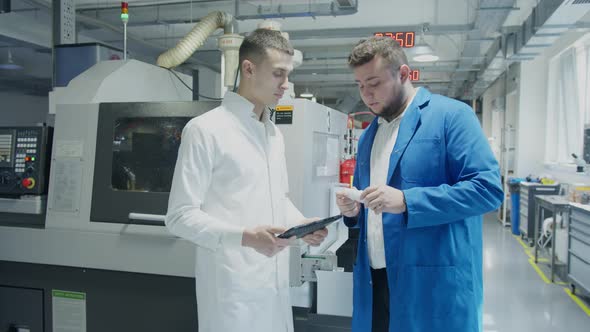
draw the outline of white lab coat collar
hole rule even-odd
[[[254,111],[254,104],[252,103],[244,97],[236,93],[229,91],[227,91],[223,98],[222,105],[224,108],[236,114],[239,118],[244,120],[249,119],[253,119],[258,122],[259,120],[257,115]],[[270,113],[266,107],[263,112],[262,119],[262,123],[267,124],[270,122]]]

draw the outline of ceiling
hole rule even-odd
[[[346,64],[347,55],[359,39],[384,31],[416,31],[417,35],[427,25],[423,39],[434,48],[440,59],[433,63],[410,62],[410,67],[421,70],[419,86],[427,86],[434,92],[462,99],[477,98],[505,69],[508,63],[497,64],[498,52],[502,49],[501,42],[507,31],[519,28],[541,0],[358,0],[356,13],[350,14],[351,10],[342,10],[343,15],[327,16],[320,9],[335,3],[355,3],[353,0],[233,0],[184,1],[169,0],[129,0],[128,48],[132,57],[153,63],[158,54],[175,45],[200,19],[211,11],[218,10],[240,15],[260,18],[237,20],[237,32],[242,33],[254,30],[264,15],[289,15],[297,13],[299,17],[278,18],[283,30],[289,33],[293,46],[303,52],[304,64],[295,70],[290,78],[299,93],[307,89],[315,94],[319,100],[351,111],[357,108],[359,99],[352,75]],[[36,87],[27,89],[39,93],[40,86],[49,89],[51,72],[51,0],[12,0],[12,13],[0,14],[0,61],[4,61],[10,48],[14,60],[23,64],[25,69],[17,74],[0,71],[0,90],[25,88],[14,83],[18,78]],[[122,49],[122,24],[119,17],[121,2],[110,0],[75,0],[76,12],[76,29],[78,42],[99,41]],[[220,57],[216,47],[216,39],[213,35],[181,70],[200,65],[219,70]],[[489,68],[495,58],[496,68]],[[590,16],[586,15],[585,20],[590,21]]]

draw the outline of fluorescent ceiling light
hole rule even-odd
[[[309,98],[313,97],[313,94],[306,88],[305,92],[301,93],[300,96],[301,97],[305,98]]]
[[[421,32],[420,41],[411,49],[412,59],[417,62],[433,62],[439,60],[439,56],[436,55],[433,48],[428,44],[424,40],[424,32],[428,29],[426,25],[423,26],[423,31]]]
[[[0,65],[0,69],[11,70],[20,70],[24,68],[21,65],[17,64],[13,61],[11,52],[9,49],[8,54],[7,60],[5,63],[1,63]]]
[[[413,57],[413,60],[417,62],[434,62],[439,60],[439,58],[437,55],[431,54],[425,54],[421,55],[417,55]]]
[[[11,63],[3,63],[5,64],[0,64],[0,69],[11,70],[19,70],[23,69],[23,67],[17,64]]]
[[[435,55],[433,50],[431,46],[426,43],[423,40],[415,46],[414,47],[412,51],[413,57],[411,58],[415,61],[420,62],[433,62],[439,60],[439,56]]]

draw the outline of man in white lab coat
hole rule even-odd
[[[308,222],[287,197],[288,187],[283,137],[277,127],[270,121],[268,105],[275,106],[287,88],[288,76],[292,69],[293,49],[278,31],[256,30],[245,38],[240,48],[240,85],[237,93],[226,92],[221,106],[190,121],[184,128],[173,180],[166,219],[166,225],[170,232],[196,244],[196,285],[199,332],[255,331],[260,332],[293,332],[293,321],[289,293],[289,250],[284,250],[294,239],[280,239],[275,236],[293,225]],[[327,235],[325,228],[303,238],[308,244],[319,245]]]

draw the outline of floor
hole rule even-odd
[[[524,243],[519,242],[517,237],[513,236],[509,228],[504,228],[496,219],[496,214],[488,214],[484,220],[484,332],[538,332],[551,331],[586,332],[590,331],[590,310],[585,311],[565,292],[569,287],[565,284],[551,284],[544,281],[540,273],[548,277],[548,270],[543,263],[539,263],[539,273],[528,260],[533,250],[525,249]],[[585,307],[590,308],[590,304],[586,298]]]

